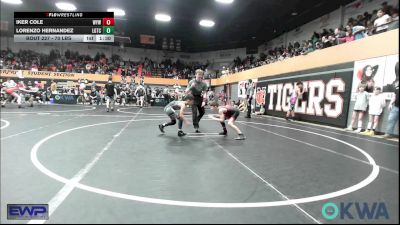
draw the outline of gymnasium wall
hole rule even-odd
[[[249,70],[231,75],[224,76],[220,78],[211,80],[211,86],[220,86],[226,84],[234,84],[242,80],[275,76],[283,74],[317,68],[323,68],[329,66],[382,56],[389,55],[398,54],[398,50],[399,46],[398,42],[399,38],[399,30],[397,29],[392,31],[387,32],[344,44],[325,49],[315,51],[306,55],[292,58],[282,61]],[[73,75],[67,75],[59,76],[59,79],[65,80],[70,79],[77,80],[83,76],[90,80],[102,81],[107,80],[106,76],[101,75],[75,74]],[[146,78],[149,82],[148,83],[160,84],[164,82],[173,84],[175,80],[168,80],[151,78]],[[187,81],[179,80],[181,85],[186,85]],[[5,74],[3,69],[0,75],[5,76],[13,76]],[[121,77],[114,76],[115,81],[119,81]],[[54,74],[66,74],[64,73],[51,73]],[[51,75],[49,79],[54,78]],[[370,47],[372,46],[380,46],[378,47]]]
[[[231,96],[232,96],[230,100],[232,101],[236,101],[235,102],[239,99],[238,96],[238,84],[232,84],[231,87]]]
[[[320,32],[324,29],[334,29],[340,26],[341,20],[341,9],[339,8],[331,12],[308,23],[298,27],[288,32],[286,32],[277,37],[263,45],[260,46],[259,49],[260,52],[265,52],[269,50],[273,49],[277,47],[286,46],[290,43],[294,44],[296,41],[300,43],[304,40],[310,40],[314,32]],[[288,19],[294,19],[294,17]],[[297,15],[300,16],[302,15]]]
[[[224,50],[196,53],[174,52],[170,52],[157,50],[137,48],[126,47],[122,49],[118,46],[104,45],[97,44],[77,43],[15,43],[12,37],[0,37],[1,50],[11,49],[14,53],[20,50],[31,50],[39,53],[48,54],[53,49],[58,49],[63,54],[66,50],[77,51],[81,54],[86,54],[94,57],[98,52],[103,53],[109,58],[114,54],[120,55],[124,60],[139,61],[144,60],[145,57],[149,58],[158,63],[168,58],[174,60],[180,59],[186,62],[195,62],[206,63],[207,59],[211,64],[214,64],[215,69],[220,69],[224,65],[229,65],[238,56],[242,58],[246,57],[246,48]]]
[[[349,125],[354,105],[354,88],[359,84],[359,71],[366,65],[374,66],[378,65],[379,69],[374,79],[376,86],[384,87],[393,83],[396,78],[394,71],[394,65],[398,59],[398,51],[399,29],[369,37],[356,41],[313,52],[307,55],[295,57],[284,61],[278,62],[236,74],[225,76],[212,81],[213,85],[235,84],[243,80],[258,78],[255,104],[257,110],[262,102],[266,105],[266,114],[283,118],[288,109],[287,99],[291,90],[298,81],[302,81],[309,90],[309,94],[295,107],[299,119],[343,128]],[[377,132],[385,132],[388,110],[386,106],[379,125]],[[393,93],[387,92],[383,94],[387,100],[387,106]],[[364,117],[364,128],[366,127],[368,119]],[[398,125],[394,133],[398,134]],[[238,96],[231,96],[232,100]]]
[[[395,63],[398,62],[398,55],[392,55],[360,61],[366,63],[361,67],[358,66],[359,62],[341,64],[328,67],[296,72],[272,77],[261,78],[257,81],[255,106],[257,112],[263,102],[266,107],[266,115],[270,115],[280,117],[284,117],[289,108],[288,101],[291,93],[297,82],[301,81],[308,90],[301,100],[295,106],[296,117],[300,120],[344,128],[350,125],[355,102],[354,96],[355,90],[360,82],[358,74],[366,64],[376,66],[379,60],[385,64],[378,68],[378,73],[374,77],[375,87],[381,87],[383,91],[380,95],[386,99],[386,105],[381,116],[380,123],[377,129],[378,132],[385,133],[389,112],[388,108],[390,100],[394,92],[387,87],[392,85],[396,78],[394,67]],[[366,113],[363,119],[363,128],[366,128],[368,121],[368,113]],[[395,129],[395,134],[399,135],[398,124]]]
[[[306,91],[302,99],[298,101],[295,107],[295,111],[298,119],[300,120],[341,127],[346,127],[347,123],[347,117],[349,110],[349,104],[351,97],[353,74],[353,67],[352,63],[347,63],[323,68],[300,71],[284,74],[278,76],[261,78],[258,80],[256,90],[256,101],[258,105],[265,104],[266,114],[279,117],[284,117],[289,109],[289,104],[290,94],[296,86],[296,82],[302,82]]]
[[[382,56],[398,54],[399,50],[399,29],[390,31],[359,40],[312,52],[308,54],[287,59],[287,60],[277,62],[231,75],[225,75],[220,78],[212,80],[212,86],[218,86],[230,83],[236,83],[243,80],[275,76],[283,74],[311,69],[320,68],[345,63]]]

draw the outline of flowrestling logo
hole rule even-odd
[[[358,219],[379,220],[383,219],[388,220],[389,216],[385,203],[381,202],[373,202],[372,204],[364,202],[350,202],[346,203],[342,202],[338,205],[331,202],[323,204],[321,212],[323,217],[328,220],[333,220],[339,217],[339,219],[351,219],[349,220]]]

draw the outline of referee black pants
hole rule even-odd
[[[247,102],[247,117],[251,117],[251,112],[252,108],[251,110],[251,105],[253,98],[253,97],[248,95],[247,98],[248,99]]]
[[[195,96],[194,102],[192,106],[192,117],[194,128],[197,129],[199,128],[199,123],[201,119],[205,113],[205,108],[200,106],[203,104],[202,103],[202,98],[200,97]],[[199,111],[199,115],[198,113]]]

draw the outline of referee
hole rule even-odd
[[[107,111],[108,113],[111,106],[111,110],[114,111],[115,103],[115,102],[117,91],[112,81],[112,77],[111,79],[109,79],[107,84],[105,85],[106,97],[106,105]]]
[[[252,108],[251,109],[252,103],[254,92],[254,85],[251,78],[250,80],[249,78],[246,91],[247,99],[247,116],[246,114],[245,118],[251,118],[251,114]]]
[[[187,93],[191,92],[191,93],[194,97],[194,101],[192,107],[192,117],[194,128],[196,133],[200,133],[199,128],[199,123],[201,119],[205,113],[205,106],[207,98],[207,84],[203,82],[204,72],[203,70],[199,69],[197,70],[196,71],[196,77],[195,79],[190,81],[187,88],[185,92]]]

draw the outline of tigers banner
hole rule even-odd
[[[281,117],[285,116],[290,107],[289,100],[292,92],[296,86],[297,82],[302,81],[305,91],[301,99],[298,100],[295,109],[297,119],[305,121],[315,122],[342,127],[346,127],[352,84],[352,77],[353,71],[347,71],[334,71],[330,72],[323,71],[308,75],[299,75],[287,78],[283,77],[282,78],[270,79],[259,81],[256,90],[256,110],[258,110],[263,103],[265,106],[266,114]]]

